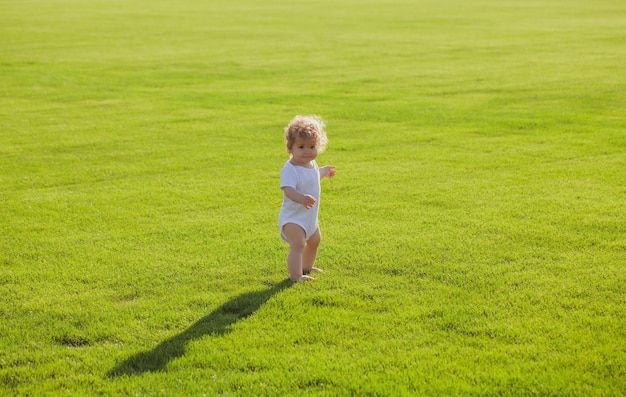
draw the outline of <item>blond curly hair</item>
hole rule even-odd
[[[319,116],[315,115],[302,116],[298,115],[292,119],[285,129],[284,138],[287,152],[291,153],[294,144],[297,138],[306,139],[313,138],[319,153],[324,151],[328,143],[328,139],[325,130],[325,123]]]

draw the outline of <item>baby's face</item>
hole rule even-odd
[[[318,153],[317,141],[313,138],[303,139],[298,137],[291,149],[292,161],[294,163],[297,165],[306,166],[310,164],[317,157]]]

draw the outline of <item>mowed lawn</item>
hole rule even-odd
[[[626,3],[614,0],[436,0],[230,1],[222,0],[0,0],[0,395],[276,396],[280,395],[379,396],[411,395],[626,396]],[[320,220],[323,239],[316,265],[326,270],[315,282],[291,285],[287,280],[286,245],[278,235],[279,171],[286,159],[282,130],[295,114],[318,114],[326,120],[330,145],[317,162],[337,166],[337,177],[323,181]]]

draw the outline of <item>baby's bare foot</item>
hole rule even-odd
[[[304,274],[315,273],[323,273],[323,270],[319,268],[315,267],[310,268],[312,269],[308,269],[303,272]]]
[[[295,279],[290,280],[293,282],[300,282],[313,281],[316,279],[312,277],[307,275],[303,275],[299,278],[294,280]]]

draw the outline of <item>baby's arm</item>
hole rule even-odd
[[[326,177],[330,178],[334,177],[336,172],[335,167],[335,166],[328,165],[323,167],[322,167],[319,169],[320,173],[320,179]]]
[[[288,198],[293,201],[301,204],[307,209],[311,209],[317,201],[313,196],[303,194],[294,188],[287,186],[288,187],[283,187],[283,191]]]

